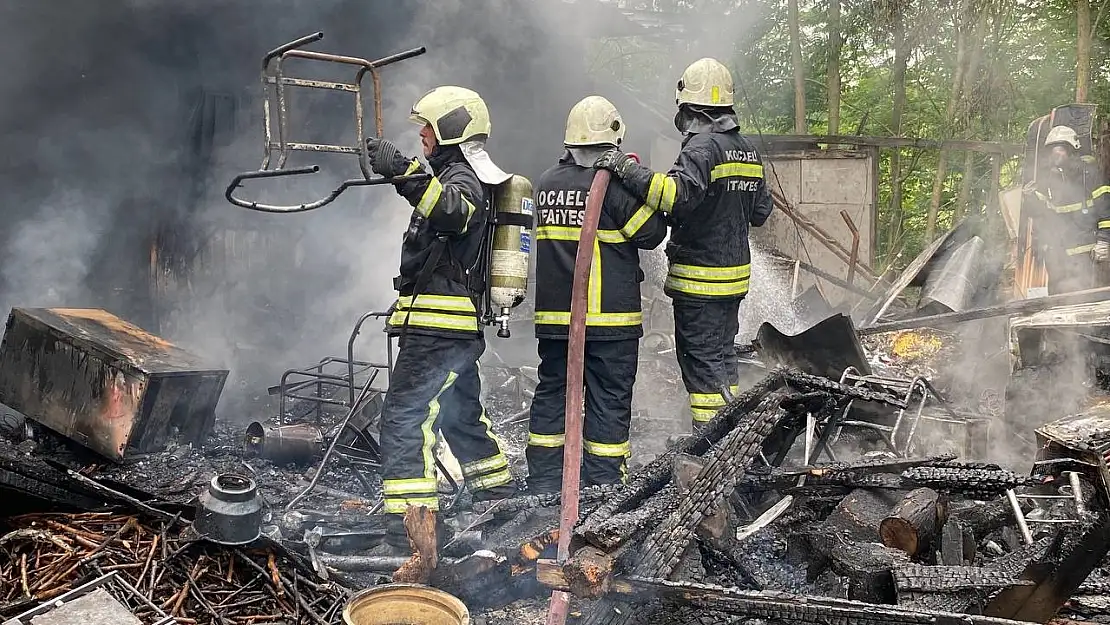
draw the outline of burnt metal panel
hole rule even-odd
[[[758,351],[766,362],[796,367],[804,372],[837,380],[848,366],[852,366],[864,375],[870,375],[871,369],[850,317],[842,314],[835,314],[800,333],[787,336],[767,321],[760,325],[757,336]]]
[[[44,309],[14,308],[9,316],[0,350],[0,401],[57,432],[115,461],[122,460],[130,450],[145,452],[160,450],[173,437],[184,443],[201,444],[215,421],[215,408],[229,371],[211,366],[198,357],[101,309]]]

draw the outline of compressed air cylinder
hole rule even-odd
[[[490,298],[492,305],[505,312],[521,303],[525,297],[527,289],[531,235],[529,230],[519,225],[500,224],[494,228],[490,269]],[[533,186],[528,178],[518,175],[514,175],[495,189],[494,202],[495,211],[499,213],[522,214],[530,219],[533,213]]]

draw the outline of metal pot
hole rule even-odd
[[[345,625],[470,625],[468,608],[456,597],[440,590],[422,585],[394,583],[375,587],[356,594],[343,609],[342,618]]]
[[[247,476],[229,473],[215,476],[210,483],[207,490],[200,494],[194,521],[194,528],[206,540],[225,545],[242,545],[255,541],[260,535],[263,507],[263,501],[257,490],[255,482]]]

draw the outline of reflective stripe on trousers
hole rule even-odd
[[[745,295],[748,291],[751,268],[750,264],[730,267],[713,267],[671,263],[664,286],[668,290],[701,297],[735,297]]]
[[[388,326],[395,328],[404,328],[407,320],[408,327],[419,327],[432,329],[471,332],[478,332],[477,313],[473,302],[470,297],[426,294],[420,294],[415,299],[415,305],[411,296],[402,296],[397,299],[394,313],[389,317]]]

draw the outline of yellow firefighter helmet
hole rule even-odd
[[[1081,146],[1078,136],[1075,130],[1067,126],[1060,125],[1051,128],[1045,140],[1045,146],[1049,146],[1059,143],[1064,143],[1073,147],[1074,149],[1079,150]]]
[[[440,86],[428,92],[413,105],[410,115],[410,120],[418,124],[431,126],[439,144],[447,146],[459,144],[470,141],[485,141],[491,133],[491,125],[487,106],[478,93],[472,90],[456,86]]]
[[[604,97],[593,95],[583,99],[573,106],[567,118],[564,144],[567,146],[620,145],[626,132],[622,117],[614,105]]]
[[[711,58],[703,58],[689,65],[683,73],[678,83],[676,91],[676,101],[678,105],[686,104],[721,107],[731,107],[734,103],[734,89],[732,76],[728,68],[718,61]]]

